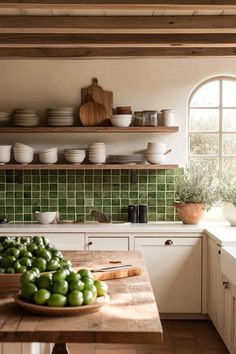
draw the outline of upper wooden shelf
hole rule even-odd
[[[145,170],[168,169],[173,169],[178,168],[178,164],[150,164],[145,164],[26,164],[28,165],[20,164],[10,164],[0,165],[0,170]]]
[[[78,127],[75,126],[71,127],[0,127],[0,134],[7,133],[173,133],[178,131],[179,127],[166,127],[162,126],[156,127],[129,127],[125,128],[111,127]]]

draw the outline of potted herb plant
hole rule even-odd
[[[221,199],[223,202],[222,206],[223,214],[224,218],[232,225],[230,226],[236,226],[236,183],[235,181],[231,182],[228,182],[224,181],[221,187]]]
[[[186,168],[182,175],[178,175],[175,180],[175,200],[174,205],[176,209],[178,215],[181,221],[185,224],[197,224],[201,218],[205,210],[209,210],[215,202],[216,203],[219,197],[218,188],[218,184],[217,179],[212,172],[213,172],[210,166],[200,166],[199,164],[195,164],[190,168]]]

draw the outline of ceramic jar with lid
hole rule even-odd
[[[169,125],[169,127],[174,126],[176,125],[175,114],[175,110],[171,109],[163,109],[162,111],[161,109],[162,117],[163,125],[168,127]]]

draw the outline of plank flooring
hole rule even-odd
[[[123,345],[99,344],[95,345],[87,344],[80,345],[76,344],[69,344],[70,354],[229,354],[229,353],[211,321],[198,321],[164,320],[162,322],[164,333],[164,340],[162,344],[156,345],[136,345],[135,347],[132,345]]]

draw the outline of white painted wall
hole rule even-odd
[[[97,135],[37,135],[24,135],[8,134],[0,136],[1,144],[19,141],[31,144],[39,148],[43,146],[58,146],[62,148],[75,146],[86,147],[89,142],[104,141],[108,144],[108,153],[126,153],[145,149],[147,141],[166,141],[173,151],[168,157],[167,162],[174,163],[184,166],[187,160],[187,103],[190,92],[201,81],[215,75],[227,74],[236,76],[236,58],[198,58],[176,59],[163,58],[161,59],[112,60],[4,60],[0,61],[0,111],[7,111],[17,107],[35,107],[42,115],[47,107],[56,106],[66,106],[71,105],[78,109],[80,102],[80,89],[89,85],[93,76],[97,78],[104,89],[113,91],[114,97],[114,106],[131,105],[133,110],[156,109],[172,108],[176,110],[176,114],[180,129],[179,133],[168,135],[111,134]]]

